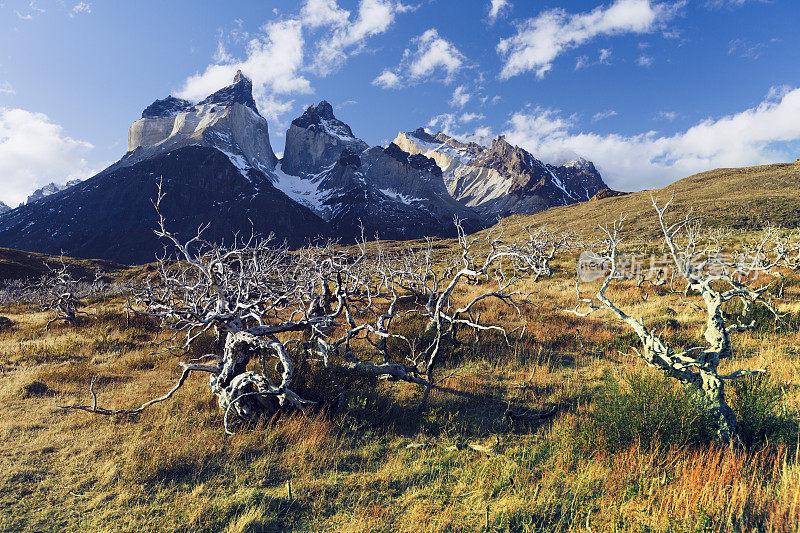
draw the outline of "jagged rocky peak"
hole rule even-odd
[[[429,133],[423,126],[409,132],[399,132],[394,142],[404,150],[413,154],[421,154],[434,159],[445,175],[449,175],[461,165],[467,164],[485,153],[488,149],[474,142],[462,142],[440,131],[434,134]]]
[[[320,170],[336,163],[341,153],[346,149],[355,154],[359,154],[368,148],[367,144],[354,136],[350,127],[345,123],[335,117],[331,104],[323,100],[317,104],[308,107],[301,116],[293,120],[286,135],[286,142],[282,164],[282,171],[292,175],[302,175],[317,174]]]
[[[51,195],[67,189],[79,183],[82,180],[75,179],[68,181],[63,185],[59,185],[53,182],[50,183],[36,190],[30,195],[28,197],[26,203],[28,204],[35,202]]]
[[[133,123],[129,130],[128,145],[129,152],[115,166],[126,166],[135,164],[165,152],[192,145],[215,147],[225,153],[235,165],[241,168],[250,167],[265,173],[274,169],[277,160],[270,144],[267,121],[258,112],[252,93],[252,82],[238,70],[232,84],[215,92],[197,104],[171,96],[154,102],[143,111],[142,118]]]
[[[258,110],[252,94],[252,83],[250,79],[243,75],[241,70],[238,70],[231,85],[225,87],[210,95],[197,105],[215,104],[226,106],[230,106],[236,103],[243,105],[250,108],[258,114]]]
[[[544,165],[520,147],[512,145],[506,141],[505,136],[501,135],[492,141],[491,148],[479,158],[469,163],[471,165],[494,169],[501,172],[514,183],[514,188],[527,186],[532,180],[538,181],[542,176]]]
[[[12,210],[11,207],[10,207],[1,201],[0,202],[0,215],[4,214]]]
[[[596,172],[596,168],[592,162],[580,156],[573,159],[567,161],[562,164],[563,167],[570,168],[592,172]]]
[[[510,144],[506,139],[504,135],[500,135],[492,141],[491,147],[484,157],[488,160],[496,160],[497,158],[511,165],[515,163],[527,165],[530,154],[518,146]]]
[[[161,118],[166,118],[174,116],[178,113],[190,109],[194,105],[190,101],[174,97],[170,95],[166,98],[162,99],[157,99],[142,111],[142,118],[148,118],[152,119]]]
[[[427,132],[424,127],[419,127],[416,129],[409,133],[416,138],[424,142],[433,143],[437,142],[437,139],[432,135]]]
[[[350,127],[345,123],[337,119],[334,114],[332,105],[323,99],[322,101],[315,105],[309,106],[301,116],[291,122],[292,124],[305,129],[322,131],[331,135],[347,138],[355,138]]]
[[[405,151],[393,142],[384,149],[385,153],[400,162],[422,171],[429,172],[438,177],[442,177],[442,171],[434,159],[420,154],[411,154]]]

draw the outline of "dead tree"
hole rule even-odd
[[[441,355],[442,338],[459,326],[507,333],[502,326],[481,323],[470,314],[478,302],[491,298],[518,308],[521,294],[511,288],[519,279],[549,274],[548,260],[563,243],[553,245],[539,233],[529,233],[529,240],[505,242],[502,227],[481,239],[467,236],[457,219],[459,255],[454,259],[447,254],[438,257],[430,241],[421,248],[408,247],[403,253],[390,254],[378,243],[368,246],[363,238],[354,247],[342,247],[331,243],[290,251],[270,241],[251,240],[226,248],[203,240],[202,229],[185,243],[167,229],[160,209],[161,191],[155,206],[160,218],[156,234],[177,251],[176,261],[160,260],[155,278],[134,289],[128,305],[133,312],[155,318],[174,331],[161,348],[186,353],[198,339],[217,330],[225,340],[223,350],[179,363],[183,370],[178,382],[168,394],[130,410],[112,410],[99,407],[92,387],[93,405],[67,407],[106,415],[139,413],[152,404],[170,399],[192,372],[208,373],[210,389],[217,398],[226,432],[231,433],[231,415],[244,420],[285,408],[301,410],[315,402],[295,392],[295,371],[301,358],[305,367],[324,368],[341,405],[347,395],[337,376],[365,373],[377,378],[409,383],[424,388],[418,408],[423,407],[432,384],[432,375]],[[489,285],[463,307],[456,307],[452,291],[466,279],[484,279]],[[434,334],[428,342],[404,333],[397,325],[411,315],[424,316]],[[279,379],[270,379],[266,358],[276,361]],[[389,340],[405,348],[395,354],[389,349]],[[251,361],[260,362],[261,370],[247,370]]]
[[[725,400],[725,381],[759,373],[765,370],[741,370],[721,376],[718,371],[721,360],[732,357],[730,338],[731,332],[742,332],[753,328],[756,323],[743,324],[742,320],[754,303],[763,306],[780,322],[782,317],[765,295],[774,283],[761,283],[761,274],[777,275],[780,266],[797,268],[798,249],[795,237],[786,238],[771,228],[735,256],[725,250],[724,234],[717,232],[704,237],[699,219],[690,215],[670,225],[664,218],[672,200],[659,207],[654,197],[652,203],[657,213],[668,259],[673,270],[672,284],[684,280],[683,294],[697,293],[703,298],[706,318],[704,334],[706,345],[677,351],[646,327],[643,319],[630,316],[614,303],[606,293],[611,282],[625,276],[620,270],[620,249],[624,216],[608,228],[602,228],[606,235],[604,250],[599,255],[601,263],[607,271],[594,298],[582,297],[577,279],[575,285],[579,304],[571,311],[579,316],[587,316],[596,310],[607,310],[630,327],[637,335],[643,347],[635,355],[677,380],[693,393],[715,427],[717,440],[741,446],[735,414]],[[733,300],[740,300],[743,309],[737,314],[728,314],[723,305]]]
[[[46,332],[54,322],[63,321],[74,325],[79,315],[90,315],[80,309],[85,307],[84,298],[102,291],[102,273],[98,270],[95,274],[94,280],[90,282],[74,278],[70,272],[62,255],[59,269],[48,266],[49,272],[43,275],[31,289],[31,293],[38,299],[42,310],[54,312],[55,316],[49,320],[45,327]]]

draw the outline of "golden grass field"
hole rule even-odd
[[[108,417],[58,408],[66,404],[90,404],[89,383],[95,375],[101,405],[111,408],[134,407],[169,390],[179,374],[176,358],[168,354],[153,355],[152,340],[167,334],[143,317],[127,318],[122,297],[90,300],[90,315],[74,326],[60,322],[44,333],[49,314],[14,304],[0,309],[14,326],[0,331],[0,531],[433,531],[800,531],[800,347],[800,276],[791,273],[778,306],[790,325],[779,330],[765,318],[755,330],[733,336],[735,358],[724,362],[720,371],[766,367],[768,378],[750,378],[727,389],[747,443],[745,450],[720,447],[711,441],[698,414],[679,387],[628,354],[638,341],[623,325],[602,312],[582,319],[565,311],[574,307],[574,256],[556,260],[554,277],[522,284],[523,291],[536,291],[520,315],[498,303],[483,303],[483,320],[516,329],[509,347],[498,335],[463,331],[451,349],[425,411],[416,416],[412,410],[422,390],[407,383],[351,381],[346,412],[333,416],[322,410],[280,415],[228,437],[223,431],[221,414],[204,375],[193,375],[172,400],[153,406],[140,415]],[[751,222],[738,217],[737,227],[746,228],[775,211],[786,225],[798,222],[800,163],[710,172],[676,183],[679,207],[690,201],[722,225],[743,205],[758,207]],[[677,348],[696,344],[702,336],[703,314],[677,296],[660,289],[619,282],[607,293],[630,314],[641,317]],[[581,231],[625,211],[632,218],[634,238],[646,237],[652,209],[646,192],[556,209],[531,217],[512,217],[509,228],[537,222]],[[554,417],[540,422],[510,421],[503,416],[508,407],[540,411],[557,406]],[[748,171],[748,182],[762,185],[745,198],[735,191]],[[455,297],[465,300],[480,287],[464,286]],[[720,186],[731,193],[713,202],[710,190]],[[126,278],[148,270],[115,271]]]
[[[174,399],[134,417],[107,417],[59,409],[60,404],[89,403],[88,382],[97,374],[100,403],[107,407],[132,407],[169,389],[178,373],[175,359],[169,355],[153,356],[150,341],[159,333],[152,323],[138,317],[127,322],[120,299],[90,302],[93,315],[75,326],[57,324],[45,335],[46,314],[12,306],[1,311],[16,324],[0,334],[0,389],[2,453],[0,467],[0,531],[484,531],[540,531],[796,531],[800,522],[800,465],[797,460],[800,361],[797,331],[775,331],[770,326],[735,337],[735,358],[722,369],[766,367],[781,396],[769,418],[777,428],[742,451],[716,447],[675,422],[675,405],[645,405],[655,416],[640,411],[622,412],[621,427],[642,423],[645,433],[618,441],[601,427],[595,435],[590,423],[604,383],[626,383],[678,394],[673,384],[617,350],[627,350],[634,340],[622,326],[601,315],[581,319],[563,311],[574,306],[569,259],[557,264],[555,277],[525,288],[539,290],[521,316],[495,304],[486,304],[485,318],[514,327],[527,323],[526,334],[508,347],[496,336],[463,334],[424,413],[413,415],[413,403],[421,391],[405,383],[352,387],[347,412],[335,417],[320,413],[282,415],[229,438],[224,434],[219,410],[203,376],[193,376]],[[702,316],[671,296],[653,292],[644,303],[633,284],[615,287],[614,298],[636,314],[663,321],[663,335],[679,345],[699,338]],[[551,420],[531,424],[502,418],[508,405],[538,410],[559,406]],[[781,311],[800,313],[800,285],[789,281]],[[621,417],[617,411],[599,413],[605,418]],[[677,411],[691,426],[693,414]],[[287,481],[291,481],[292,499],[287,498]],[[513,387],[529,379],[526,389]]]

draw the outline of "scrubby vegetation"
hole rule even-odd
[[[742,447],[722,446],[690,389],[628,354],[641,347],[637,337],[609,314],[596,313],[584,318],[566,312],[575,306],[575,253],[555,258],[551,278],[521,280],[518,289],[529,296],[518,313],[499,302],[483,300],[476,310],[484,324],[503,324],[509,333],[510,347],[500,331],[460,327],[442,344],[443,356],[423,411],[414,413],[424,389],[370,375],[340,376],[347,400],[338,412],[321,406],[254,418],[230,437],[223,430],[223,415],[204,375],[191,375],[173,398],[134,415],[101,416],[59,408],[63,405],[91,404],[90,382],[103,405],[113,409],[134,407],[169,390],[179,375],[176,357],[152,344],[175,334],[153,318],[127,312],[128,299],[112,293],[93,301],[92,320],[53,324],[45,336],[42,331],[53,315],[30,307],[4,304],[0,312],[12,325],[0,328],[0,400],[5,416],[1,419],[0,530],[19,531],[482,531],[795,531],[800,523],[800,465],[798,461],[800,386],[797,345],[800,336],[794,320],[800,310],[800,288],[796,273],[786,270],[781,300],[771,300],[785,319],[777,326],[773,316],[751,316],[757,327],[731,337],[731,356],[720,363],[721,373],[764,367],[768,372],[728,383],[727,400],[738,421]],[[608,288],[607,295],[671,345],[689,348],[701,341],[706,318],[695,309],[703,302],[698,294],[675,293],[631,280],[618,280]],[[324,390],[324,379],[310,360],[296,365],[295,392],[302,397]],[[425,335],[425,322],[412,315],[398,318],[397,330],[407,336]],[[200,336],[182,360],[214,351],[215,339],[212,329]],[[452,295],[457,306],[473,300],[486,286],[466,282]],[[552,411],[556,414],[542,420],[509,415]],[[257,357],[250,361],[248,370],[264,370]],[[397,354],[401,347],[394,339],[387,348]],[[139,280],[153,275],[143,268]]]

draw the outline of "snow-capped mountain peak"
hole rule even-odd
[[[44,198],[67,189],[81,182],[79,179],[75,179],[66,182],[65,184],[61,185],[52,182],[34,191],[27,199],[26,204],[38,201]]]

